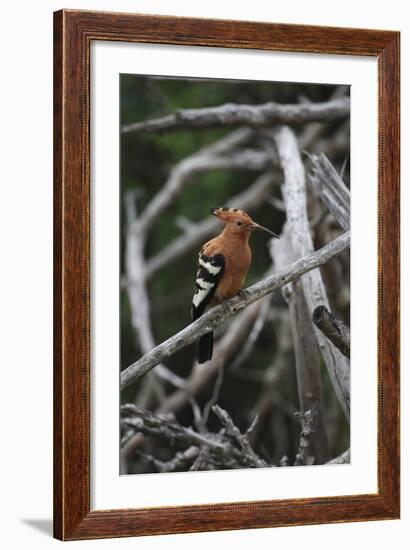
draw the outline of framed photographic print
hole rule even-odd
[[[54,428],[54,531],[57,538],[67,540],[399,518],[399,32],[211,20],[66,10],[54,14],[55,247]]]

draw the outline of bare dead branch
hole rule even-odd
[[[145,262],[144,254],[145,236],[141,230],[135,232],[135,225],[138,219],[135,201],[135,195],[132,191],[125,194],[125,202],[127,218],[127,235],[126,239],[125,264],[127,278],[133,281],[133,285],[127,285],[127,291],[131,314],[131,323],[137,337],[142,352],[146,353],[156,346],[151,327],[150,312],[150,303],[146,287]],[[170,371],[164,365],[159,365],[157,372],[157,376],[164,378],[173,385],[181,387],[184,381]]]
[[[223,450],[222,444],[209,437],[198,433],[191,429],[180,425],[178,422],[165,415],[159,416],[130,404],[121,405],[121,422],[123,425],[135,428],[137,431],[146,435],[158,437],[166,441],[172,446],[177,444],[189,446],[194,445],[206,445],[215,449]]]
[[[135,191],[127,191],[124,196],[124,202],[127,226],[127,230],[125,252],[125,270],[128,278],[132,278],[134,282],[133,286],[126,287],[131,313],[131,324],[141,351],[145,353],[155,346],[151,328],[150,315],[150,304],[145,285],[145,264],[143,251],[145,242],[143,236],[131,229],[137,218],[136,195]],[[135,397],[141,407],[146,407],[155,394],[159,382],[152,373],[144,382],[141,394]],[[163,366],[159,366],[159,373]]]
[[[163,440],[171,447],[187,447],[184,451],[177,453],[175,457],[167,462],[163,462],[150,455],[137,451],[142,456],[148,460],[160,471],[173,471],[191,465],[190,470],[207,469],[212,469],[216,467],[233,468],[248,467],[252,468],[263,467],[268,467],[268,464],[255,453],[250,445],[247,434],[242,434],[226,411],[215,404],[212,409],[219,419],[224,428],[217,433],[206,431],[198,433],[190,428],[183,426],[169,416],[157,415],[145,410],[140,409],[131,404],[121,406],[122,426],[127,429],[131,428],[135,430],[137,434],[143,434]]]
[[[308,310],[300,279],[288,284],[281,290],[289,306],[289,315],[294,349],[298,392],[300,410],[316,410],[313,422],[313,434],[311,440],[311,447],[317,463],[322,464],[328,459],[328,444],[324,414],[320,368],[320,358],[310,313]],[[285,224],[280,239],[271,243],[272,254],[279,269],[289,264],[292,259],[292,247],[289,230],[289,225]]]
[[[350,228],[350,192],[337,172],[326,156],[323,154],[310,156],[312,167],[312,171],[309,175],[309,179],[316,189],[319,196],[328,210],[334,217],[342,229],[347,230]]]
[[[123,134],[135,131],[140,132],[167,132],[180,129],[185,129],[240,126],[244,125],[252,127],[263,127],[281,124],[291,125],[308,122],[319,121],[328,122],[348,117],[350,112],[350,103],[349,98],[345,97],[322,103],[308,103],[296,105],[292,104],[288,105],[271,102],[261,105],[247,105],[230,103],[215,107],[178,110],[173,114],[160,118],[123,125],[121,130]]]
[[[346,357],[350,358],[350,329],[340,320],[324,306],[318,306],[313,312],[312,319],[315,324],[325,335]]]
[[[279,158],[284,174],[285,181],[283,187],[283,192],[292,244],[292,248],[297,257],[302,257],[310,253],[314,250],[306,208],[306,197],[305,174],[297,142],[293,132],[287,127],[282,127],[273,133]],[[335,393],[348,421],[350,417],[350,366],[347,360],[337,349],[333,348],[328,340],[319,329],[315,330],[318,343],[326,364]],[[319,269],[311,270],[301,279],[308,308],[311,312],[319,305],[329,305],[325,288]]]
[[[268,277],[244,291],[244,297],[237,296],[212,309],[197,320],[186,327],[181,331],[161,344],[124,370],[121,374],[120,383],[121,390],[142,377],[164,359],[197,340],[202,335],[214,329],[234,314],[270,293],[275,291],[304,274],[325,263],[331,258],[349,246],[351,233],[347,232],[317,251],[306,255],[283,271]]]
[[[136,232],[132,229],[137,219],[137,215],[134,192],[130,191],[125,194],[125,203],[127,218],[127,235],[126,240],[125,263],[127,278],[133,280],[134,284],[127,287],[128,296],[131,312],[131,322],[137,336],[141,350],[145,353],[154,347],[155,345],[150,327],[150,306],[145,286],[144,261],[144,253],[143,251],[145,243],[144,235],[140,232]]]

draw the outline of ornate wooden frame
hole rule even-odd
[[[65,540],[234,529],[398,518],[400,504],[399,481],[399,218],[399,32],[168,17],[130,14],[63,10],[54,14],[54,243],[54,537]],[[379,109],[378,230],[378,493],[374,494],[225,504],[117,510],[90,510],[90,488],[89,481],[90,459],[89,441],[90,409],[89,267],[90,263],[89,232],[90,153],[89,148],[89,103],[90,45],[92,40],[140,42],[300,52],[333,53],[376,57],[378,62]]]

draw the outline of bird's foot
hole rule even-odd
[[[240,291],[239,289],[238,295],[244,300],[247,305],[248,301],[248,297],[247,292],[241,289]]]
[[[224,314],[227,315],[231,313],[230,307],[229,306],[225,300],[223,303],[222,301],[222,305],[224,310]]]

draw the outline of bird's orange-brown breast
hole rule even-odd
[[[225,238],[222,234],[220,236],[208,242],[203,246],[202,250],[208,257],[218,253],[222,253],[225,259],[225,266],[224,273],[216,289],[213,302],[221,302],[234,296],[240,291],[245,281],[252,257],[250,248],[247,240],[231,238]]]

